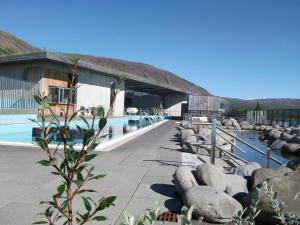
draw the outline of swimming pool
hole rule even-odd
[[[36,119],[36,115],[30,114],[17,114],[15,115],[0,115],[0,142],[7,142],[30,143],[35,143],[34,139],[32,136],[32,129],[38,126],[28,119]],[[113,117],[109,118],[106,125],[101,134],[103,136],[102,141],[107,141],[114,138],[122,136],[127,133],[134,131],[151,124],[151,122],[144,117],[138,116],[126,116],[122,117]],[[86,124],[81,120],[73,120],[70,124],[71,129],[77,127],[74,125],[78,125],[86,129]],[[153,116],[149,116],[153,122],[164,119],[162,118],[158,119],[157,117]],[[88,122],[92,122],[89,119]]]

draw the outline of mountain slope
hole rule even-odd
[[[39,51],[39,49],[34,47],[20,39],[6,32],[2,31],[0,31],[0,56],[10,55],[15,54],[20,54],[34,52]]]
[[[222,98],[223,103],[227,109],[252,110],[255,108],[257,102],[260,102],[259,103],[264,110],[273,109],[300,109],[300,99],[284,98],[277,98],[259,99],[247,100],[232,98]]]

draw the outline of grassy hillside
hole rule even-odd
[[[39,49],[34,47],[18,38],[10,34],[3,31],[0,31],[0,56],[10,55],[14,54],[18,54],[34,52],[39,51]]]
[[[257,102],[260,102],[259,103],[263,109],[263,110],[274,109],[300,109],[300,99],[291,99],[287,98],[277,99],[279,98],[261,99],[247,100],[231,98],[223,98],[223,101],[226,106],[226,108],[230,109],[247,110],[253,110],[255,107]]]

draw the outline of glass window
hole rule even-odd
[[[71,89],[67,88],[53,87],[49,87],[49,100],[51,103],[66,104],[67,104],[68,100],[69,95],[70,96]],[[75,94],[74,92],[72,97],[71,95],[71,100],[69,101],[73,104],[75,104],[76,103]]]

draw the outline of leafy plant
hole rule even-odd
[[[272,187],[268,187],[267,183],[263,181],[263,185],[266,196],[269,198],[269,204],[270,208],[274,211],[275,215],[274,218],[276,218],[279,222],[280,224],[295,225],[299,225],[300,223],[300,217],[296,215],[296,214],[292,212],[286,213],[284,211],[284,205],[283,203],[278,201],[277,194],[277,192],[272,191]]]
[[[253,193],[249,208],[249,209],[247,208],[242,211],[239,211],[235,217],[234,218],[234,224],[237,225],[255,225],[255,219],[260,212],[260,210],[257,210],[257,207],[260,200],[259,201],[259,196],[263,186],[259,185],[254,189]],[[247,216],[245,216],[245,213],[247,210],[248,212]]]
[[[97,201],[91,198],[88,194],[96,192],[95,190],[85,188],[88,182],[103,178],[105,174],[94,174],[94,167],[88,163],[98,155],[93,152],[100,142],[100,134],[107,122],[107,118],[111,115],[116,97],[119,91],[119,88],[115,93],[111,104],[107,114],[103,107],[98,107],[92,108],[92,119],[91,123],[77,111],[70,115],[71,98],[75,93],[77,86],[74,84],[78,62],[78,59],[73,58],[70,62],[72,71],[72,76],[68,81],[68,85],[71,91],[67,99],[66,109],[63,115],[63,122],[56,116],[50,107],[48,97],[44,95],[39,95],[34,97],[39,106],[40,118],[40,122],[32,119],[41,129],[41,137],[36,139],[37,143],[46,154],[47,158],[38,162],[42,166],[50,167],[53,169],[52,174],[60,178],[60,182],[50,200],[39,203],[47,206],[43,213],[38,213],[45,218],[33,224],[48,224],[53,225],[57,224],[70,225],[76,224],[81,225],[86,224],[91,221],[103,221],[107,219],[105,216],[99,215],[100,212],[114,205],[116,198],[115,196],[103,197]],[[75,143],[70,143],[70,122],[76,117],[80,118],[86,125],[86,130],[77,125],[77,131],[83,136],[82,145],[79,150],[75,150]],[[53,150],[49,144],[53,144],[54,138],[51,134],[52,129],[57,130],[61,143],[58,143]],[[73,204],[75,198],[80,198],[85,209],[76,211],[75,212]],[[124,80],[124,76],[121,76],[117,83],[119,86]],[[95,123],[98,118],[98,124]]]
[[[299,225],[300,223],[300,217],[299,217],[292,212],[286,213],[284,213],[284,205],[283,203],[278,201],[277,194],[277,193],[273,191],[271,187],[268,187],[267,182],[264,181],[258,185],[257,186],[254,190],[251,201],[248,214],[247,216],[244,215],[247,210],[247,207],[242,213],[240,210],[234,218],[234,221],[235,225],[255,225],[255,218],[257,217],[261,210],[257,210],[257,207],[259,202],[259,198],[261,191],[264,191],[264,193],[269,200],[269,205],[272,210],[273,210],[274,214],[274,218],[276,218],[280,224],[285,225]]]
[[[158,203],[156,201],[154,209],[148,210],[145,215],[142,216],[137,219],[135,219],[135,217],[126,213],[125,214],[125,222],[122,224],[120,225],[153,225],[160,212],[160,207]]]

